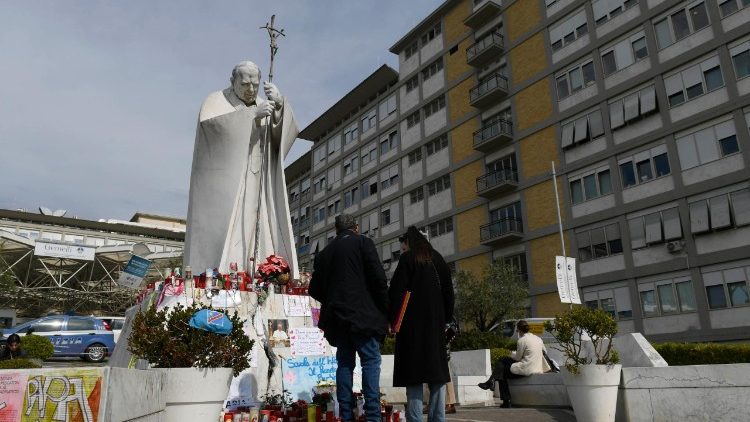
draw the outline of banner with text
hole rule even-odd
[[[138,289],[142,283],[144,278],[146,275],[151,264],[151,261],[141,257],[133,255],[126,266],[122,271],[117,282],[120,285],[134,289]]]
[[[60,258],[90,261],[94,261],[95,252],[96,248],[88,246],[78,245],[71,245],[54,243],[42,241],[36,241],[34,253],[35,256]]]
[[[556,256],[556,276],[558,292],[562,303],[566,303],[581,304],[580,296],[578,291],[576,271],[576,265],[575,258],[570,257]]]

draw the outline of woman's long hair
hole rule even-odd
[[[422,233],[414,226],[409,226],[407,230],[406,237],[410,251],[414,254],[415,258],[418,263],[425,263],[431,261],[432,257],[431,253],[432,249],[432,246]]]

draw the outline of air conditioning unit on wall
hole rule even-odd
[[[683,251],[685,243],[681,240],[677,240],[679,241],[675,241],[667,242],[666,245],[668,252],[674,254],[679,253]]]

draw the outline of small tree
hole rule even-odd
[[[612,341],[618,330],[617,322],[612,316],[601,309],[592,309],[587,306],[574,306],[572,309],[562,314],[556,315],[554,322],[550,321],[544,322],[545,329],[552,334],[559,344],[556,348],[565,354],[566,360],[565,365],[568,371],[574,374],[578,373],[581,365],[588,365],[594,363],[600,365],[611,365],[619,363],[619,354],[613,347]],[[584,349],[585,336],[589,336],[593,349],[593,356],[587,355]]]
[[[487,331],[502,320],[519,318],[525,316],[525,305],[528,298],[528,286],[522,279],[519,270],[514,266],[498,261],[485,267],[481,279],[466,271],[458,271],[456,279],[456,312],[461,321],[473,323],[478,331]]]

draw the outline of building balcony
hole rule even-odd
[[[481,39],[466,49],[466,59],[469,66],[480,67],[497,58],[503,52],[503,36],[495,31],[481,38]]]
[[[298,224],[297,230],[301,231],[306,229],[309,228],[310,224],[310,220],[308,219],[304,220],[301,220]]]
[[[486,174],[477,178],[476,183],[477,194],[482,197],[489,198],[503,192],[507,192],[515,189],[518,185],[518,175],[517,171],[511,170],[501,170]]]
[[[523,231],[522,220],[515,218],[507,218],[495,221],[480,227],[480,243],[487,245],[494,245],[512,242],[523,238]]]
[[[508,81],[506,77],[496,73],[483,80],[476,86],[470,89],[469,94],[471,105],[478,108],[483,108],[496,103],[507,96],[509,88]]]
[[[499,15],[501,11],[501,5],[492,0],[486,0],[475,9],[473,13],[464,20],[465,25],[475,30],[480,28]]]
[[[302,246],[297,249],[297,255],[300,256],[308,254],[310,250],[310,245],[309,243],[307,244]]]
[[[505,144],[513,139],[512,123],[510,121],[503,119],[497,119],[478,130],[473,133],[473,143],[474,149],[484,152],[489,152]]]

